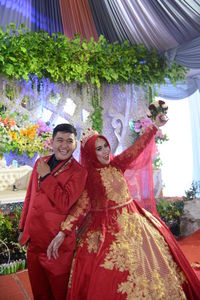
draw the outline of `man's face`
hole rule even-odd
[[[58,131],[56,135],[53,140],[52,145],[55,156],[57,160],[65,160],[69,159],[72,155],[75,149],[76,149],[77,143],[75,135],[73,133]]]

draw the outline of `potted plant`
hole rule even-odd
[[[160,217],[166,224],[174,235],[177,237],[180,235],[180,222],[181,216],[183,212],[184,206],[184,201],[178,201],[172,202],[162,199],[156,201],[156,205],[157,211]]]
[[[4,214],[3,211],[0,211],[0,275],[12,273],[25,268],[26,264],[26,252],[25,248],[21,246],[18,242],[18,227],[22,209],[22,207],[17,207],[14,213],[7,215]]]
[[[184,201],[188,201],[192,200],[196,198],[199,193],[200,195],[200,181],[193,181],[190,188],[189,189],[185,191],[185,196],[183,196]]]

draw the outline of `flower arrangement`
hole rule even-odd
[[[154,101],[149,105],[148,109],[147,116],[153,120],[155,120],[156,116],[161,113],[165,115],[166,115],[168,110],[168,106],[166,104],[163,100],[157,100],[159,101]]]
[[[0,114],[0,155],[2,156],[3,154],[10,153],[11,151],[18,155],[22,155],[27,154],[25,155],[31,158],[35,156],[35,154],[44,155],[48,154],[51,150],[51,139],[52,135],[51,128],[46,125],[43,121],[38,121],[37,123],[33,124],[26,121],[20,126],[19,123],[21,122],[15,120],[14,117],[5,117],[5,114]]]

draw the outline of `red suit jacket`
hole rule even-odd
[[[67,236],[59,250],[59,254],[65,253],[66,255],[59,255],[59,259],[55,260],[52,258],[49,262],[46,255],[47,247],[60,230],[60,223],[65,220],[69,210],[77,200],[82,193],[84,188],[87,176],[87,172],[73,157],[68,161],[63,161],[42,181],[40,181],[37,173],[37,161],[32,172],[27,192],[24,203],[23,210],[20,222],[19,229],[23,231],[21,242],[22,245],[26,244],[30,239],[31,243],[34,247],[36,252],[41,253],[41,263],[52,271],[52,264],[61,265],[52,272],[57,272],[61,273],[66,267],[66,259],[71,261],[76,240],[74,231],[70,236]],[[47,163],[51,156],[43,158]]]

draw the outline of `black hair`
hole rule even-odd
[[[76,136],[77,136],[77,132],[74,126],[70,124],[66,123],[62,123],[64,124],[58,124],[53,130],[53,139],[54,139],[57,133],[60,132],[72,133]]]

